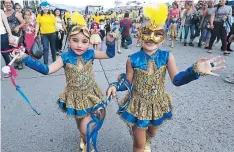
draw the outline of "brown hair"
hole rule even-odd
[[[24,15],[23,13],[24,16],[26,12],[29,12],[31,17],[32,13],[31,12],[29,9],[25,9],[24,11]]]

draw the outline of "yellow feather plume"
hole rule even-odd
[[[84,15],[79,14],[81,13],[76,12],[72,14],[71,18],[71,22],[74,24],[76,24],[82,26],[87,26],[87,24],[83,16]]]
[[[143,8],[143,13],[145,17],[150,19],[152,24],[164,25],[168,15],[168,8],[166,4],[158,4],[157,7],[153,7],[147,6]]]

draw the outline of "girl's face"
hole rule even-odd
[[[55,11],[56,16],[59,16],[60,15],[60,11],[58,10]]]
[[[15,8],[16,12],[21,13],[22,11],[21,7],[18,5],[16,5]]]
[[[13,8],[13,4],[12,6],[11,0],[4,0],[4,5],[7,10],[12,10]]]
[[[24,18],[27,20],[31,18],[31,13],[29,11],[25,11]]]
[[[88,50],[90,42],[89,38],[85,36],[82,32],[79,33],[70,37],[70,40],[69,38],[68,43],[73,51],[74,52],[78,55],[82,55],[86,50]]]
[[[177,7],[174,3],[173,5],[173,9],[177,9]]]
[[[97,25],[94,25],[94,29],[97,29]]]
[[[154,43],[154,42],[150,40],[151,41],[141,40],[140,39],[141,45],[145,52],[146,51],[148,53],[153,53],[161,46],[163,42],[159,43]]]

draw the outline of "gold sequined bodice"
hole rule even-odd
[[[156,98],[161,98],[159,97],[165,94],[164,90],[165,88],[165,83],[166,67],[165,65],[160,67],[158,70],[155,64],[153,59],[148,62],[148,67],[147,71],[140,69],[136,68],[134,69],[133,86],[133,90],[132,95],[135,96],[139,96],[144,99],[149,101],[151,103],[152,101],[153,103]]]
[[[82,59],[83,58],[78,58],[78,62],[77,65],[75,65],[68,63],[66,64],[65,71],[67,87],[68,88],[78,89],[80,91],[84,91],[93,87],[96,83],[94,79],[93,68],[92,64],[92,60],[89,61],[85,64]]]

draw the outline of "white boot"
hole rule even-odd
[[[143,151],[144,152],[151,152],[151,146],[150,148],[151,144],[151,141],[153,137],[149,135],[147,131],[146,132],[146,142],[145,147]]]
[[[171,43],[171,48],[175,47],[174,46],[174,40],[172,40]]]
[[[84,149],[85,145],[83,138],[81,136],[80,141],[80,149]]]

